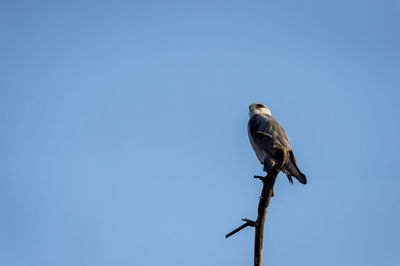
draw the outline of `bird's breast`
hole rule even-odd
[[[267,154],[263,149],[259,148],[255,141],[250,133],[250,129],[248,129],[248,136],[253,149],[256,154],[257,157],[260,162],[263,163],[267,155]]]

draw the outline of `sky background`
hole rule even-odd
[[[254,230],[248,228],[226,240],[224,235],[242,224],[241,218],[256,219],[261,183],[251,177],[262,172],[262,168],[250,146],[247,135],[248,107],[253,102],[265,103],[287,132],[300,168],[307,176],[308,184],[291,186],[282,173],[278,178],[265,225],[264,248],[264,265],[283,265],[400,265],[400,177],[398,172],[400,143],[400,1],[293,1],[4,1],[0,2],[0,151],[0,266],[110,266],[253,265]]]

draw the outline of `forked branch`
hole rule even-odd
[[[264,226],[266,215],[267,209],[269,205],[271,197],[273,196],[273,188],[277,177],[280,171],[286,160],[286,150],[281,147],[275,147],[276,153],[275,157],[276,163],[272,170],[268,172],[268,175],[264,177],[260,176],[255,176],[253,177],[259,179],[263,182],[263,186],[258,206],[258,214],[257,219],[255,222],[248,219],[241,219],[247,223],[245,223],[225,236],[227,238],[236,233],[249,226],[255,227],[255,235],[254,258],[254,266],[262,266],[262,252],[263,240]]]

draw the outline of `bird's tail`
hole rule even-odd
[[[286,174],[288,177],[291,176],[295,177],[300,183],[305,184],[307,183],[306,177],[300,170],[297,165],[296,160],[294,156],[292,151],[289,151],[289,157],[287,163],[288,168]],[[291,178],[288,180],[291,181]],[[292,183],[293,181],[290,183]]]
[[[297,176],[294,177],[301,183],[304,184],[308,183],[307,182],[307,180],[305,175],[298,170],[299,171],[299,175]]]
[[[306,177],[303,173],[299,172],[299,175],[290,175],[292,174],[286,171],[285,173],[290,183],[293,185],[293,181],[292,176],[296,178],[300,183],[305,184],[307,183]]]
[[[286,175],[288,179],[289,182],[293,185],[294,185],[293,180],[290,174],[288,173],[286,173]]]

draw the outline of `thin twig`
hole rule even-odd
[[[251,224],[252,223],[247,222],[246,223],[237,228],[225,236],[227,238],[238,232],[243,229],[249,226],[255,226]]]
[[[264,182],[266,178],[267,177],[261,176],[259,176],[255,175],[254,177],[255,179],[259,179]]]
[[[248,223],[253,227],[255,226],[256,222],[246,218],[243,218],[242,221],[244,221]]]

